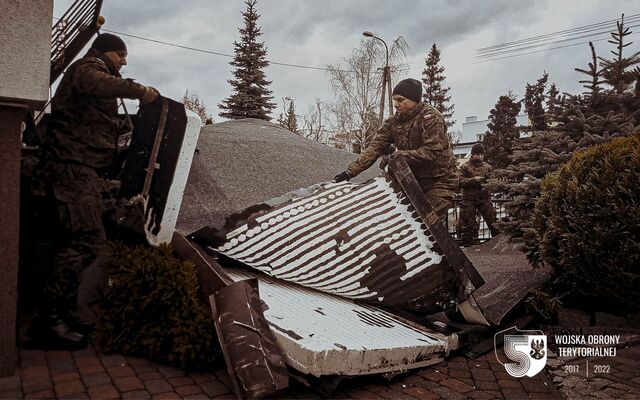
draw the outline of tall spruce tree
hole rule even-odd
[[[582,83],[584,88],[589,90],[583,94],[584,98],[589,100],[589,102],[593,107],[599,100],[599,96],[602,91],[602,70],[598,68],[598,65],[596,52],[592,42],[589,42],[590,49],[592,58],[590,63],[588,63],[588,69],[574,68],[574,70],[588,76],[588,80],[587,78],[578,81]]]
[[[298,134],[300,133],[298,128],[297,121],[297,117],[295,112],[295,108],[293,100],[291,102],[290,100],[289,108],[287,114],[287,128],[294,133]]]
[[[530,121],[532,130],[546,130],[548,126],[545,117],[545,111],[544,107],[545,97],[545,91],[548,79],[548,74],[545,70],[541,78],[538,79],[535,84],[526,84],[525,94],[523,99],[525,108]]]
[[[636,52],[629,56],[624,57],[623,50],[634,42],[629,42],[625,43],[625,37],[631,34],[630,28],[624,26],[624,14],[622,14],[621,20],[617,22],[617,30],[611,33],[612,40],[607,41],[615,46],[615,50],[610,51],[615,57],[611,59],[606,59],[602,57],[597,57],[601,62],[602,74],[605,79],[605,83],[613,87],[613,90],[618,94],[622,94],[629,90],[630,86],[636,81],[638,74],[638,70],[633,68],[635,65],[640,64],[640,51]]]
[[[604,84],[611,87],[598,106],[596,112],[606,118],[608,113],[612,112],[626,116],[627,120],[640,120],[640,92],[639,88],[640,78],[640,51],[636,51],[627,57],[623,51],[634,42],[625,42],[627,36],[631,35],[632,31],[624,25],[624,13],[618,22],[616,31],[611,33],[612,39],[608,42],[614,45],[614,50],[611,51],[613,58],[598,57],[600,64]]]
[[[546,102],[547,106],[546,115],[546,121],[550,124],[555,124],[554,116],[557,114],[560,104],[562,100],[558,89],[555,83],[552,83],[549,89],[546,94]]]
[[[603,60],[599,69],[598,60],[593,44],[589,43],[591,58],[587,68],[574,68],[586,77],[578,81],[584,84],[585,92],[577,95],[565,93],[560,99],[555,92],[552,96],[558,100],[553,110],[548,110],[556,124],[552,131],[533,131],[530,138],[517,140],[508,166],[495,171],[487,186],[491,191],[504,194],[512,200],[505,205],[509,218],[497,225],[515,242],[521,242],[530,260],[536,264],[540,259],[539,248],[540,237],[530,221],[536,202],[541,193],[541,182],[546,175],[557,170],[570,159],[574,152],[584,149],[592,145],[603,143],[614,137],[628,135],[640,129],[640,100],[628,83],[623,93],[618,93],[617,81],[608,79],[604,70],[611,65]],[[618,76],[626,76],[634,71],[632,63],[619,71]],[[633,78],[626,78],[626,83],[638,79],[636,74]],[[618,33],[625,32],[624,27],[618,26]],[[613,41],[619,51],[624,47],[620,47]]]
[[[593,44],[590,41],[591,61],[586,69],[580,68],[574,69],[587,77],[579,81],[585,87],[586,91],[578,95],[565,95],[561,102],[557,114],[558,127],[577,142],[580,148],[599,143],[612,137],[630,134],[640,119],[640,98],[635,93],[631,85],[627,84],[625,90],[620,94],[619,89],[619,82],[611,81],[605,77],[605,71],[613,62],[607,62],[596,54]],[[621,76],[637,74],[631,64],[619,71]],[[596,63],[598,59],[604,60],[600,64]],[[636,78],[628,78],[629,83]],[[618,28],[624,30],[624,26]]]
[[[509,164],[509,156],[512,152],[513,141],[519,137],[516,118],[521,108],[521,104],[510,91],[507,95],[501,95],[494,108],[490,111],[488,127],[490,129],[486,133],[483,142],[485,150],[485,160],[495,168],[502,168]]]
[[[229,80],[234,92],[220,104],[219,108],[225,111],[218,114],[225,118],[237,119],[248,118],[256,118],[270,121],[270,112],[277,106],[271,101],[273,98],[268,87],[271,81],[267,81],[264,69],[270,64],[266,59],[267,51],[263,42],[256,42],[261,33],[261,29],[256,25],[259,17],[255,9],[256,0],[248,0],[244,2],[247,6],[246,11],[242,13],[244,20],[244,27],[239,29],[241,38],[239,42],[234,42],[234,58],[229,64],[235,67],[234,78]]]
[[[285,102],[288,99],[288,107],[285,108],[284,114],[280,114],[277,120],[278,125],[287,129],[296,134],[301,134],[297,122],[297,118],[295,110],[294,99],[285,98]]]
[[[456,122],[453,120],[454,104],[450,104],[451,97],[448,93],[451,87],[445,87],[444,82],[446,78],[444,74],[445,68],[440,65],[440,51],[434,42],[425,61],[425,68],[422,73],[423,76],[422,81],[424,85],[423,101],[435,107],[443,116],[448,128],[452,127]]]

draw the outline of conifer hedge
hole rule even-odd
[[[195,267],[192,263],[175,258],[169,246],[163,245],[157,248],[142,246],[130,247],[118,243],[106,268],[109,281],[96,298],[96,313],[100,320],[96,334],[97,341],[104,351],[144,357],[154,361],[172,364],[187,370],[198,370],[206,368],[222,359],[219,348],[214,324],[206,305],[200,302],[197,296],[198,283]]]
[[[575,305],[588,310],[599,310],[620,313],[640,311],[640,132],[633,136],[617,138],[574,154],[571,160],[558,171],[547,176],[543,182],[541,196],[536,204],[532,221],[539,239],[538,257],[554,269],[550,288],[555,294],[563,296],[563,302]]]

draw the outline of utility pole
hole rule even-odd
[[[387,65],[386,68],[387,81],[388,99],[389,112],[389,116],[393,116],[393,109],[392,90],[391,77],[390,66]]]
[[[391,79],[389,63],[389,54],[388,47],[385,41],[377,36],[373,33],[369,31],[363,32],[363,36],[372,38],[376,39],[380,41],[384,44],[385,48],[385,65],[383,69],[381,91],[380,111],[379,116],[379,126],[382,126],[384,119],[385,96],[385,92],[388,91],[389,116],[393,115],[392,98]]]

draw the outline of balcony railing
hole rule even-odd
[[[462,201],[460,196],[457,196],[453,201],[454,207],[448,210],[447,226],[449,232],[454,239],[458,241],[461,240],[461,235],[459,231],[460,225],[460,206]],[[499,221],[507,216],[505,205],[510,199],[494,196],[491,201],[496,211],[496,219]],[[477,244],[485,242],[491,238],[491,233],[486,223],[480,214],[475,217],[479,219],[479,227],[476,239]]]

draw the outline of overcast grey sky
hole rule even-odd
[[[590,59],[588,44],[584,44],[485,63],[476,63],[475,51],[480,48],[578,27],[640,13],[640,3],[636,0],[542,0],[430,1],[354,0],[258,0],[257,9],[269,60],[278,62],[321,67],[335,63],[358,45],[365,30],[371,30],[389,43],[402,34],[409,46],[407,62],[411,68],[401,76],[420,79],[425,57],[434,42],[441,50],[442,61],[455,108],[456,130],[467,116],[476,115],[484,120],[499,97],[510,89],[521,99],[526,82],[534,82],[546,70],[560,90],[575,93],[582,90],[574,67],[585,67]],[[149,1],[105,0],[101,14],[106,18],[105,29],[226,54],[233,54],[233,42],[239,39],[238,28],[243,25],[241,13],[246,7],[242,0],[165,0]],[[217,122],[222,121],[217,106],[230,92],[231,68],[228,57],[196,52],[124,36],[129,48],[128,64],[122,71],[124,75],[157,88],[169,98],[180,99],[186,90],[197,93]],[[325,71],[270,65],[266,71],[277,107],[274,118],[282,111],[282,97],[294,98],[298,115],[304,113],[313,99],[330,100],[329,79]],[[54,17],[60,17],[73,1],[69,0],[54,0]],[[599,55],[608,56],[611,46],[604,40],[595,43]],[[633,29],[631,50],[638,50],[640,26]],[[606,34],[572,42],[604,39]]]

